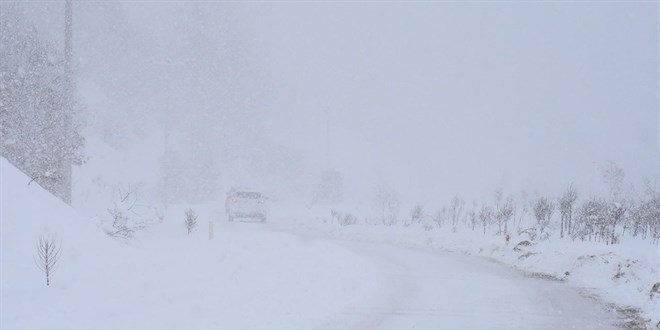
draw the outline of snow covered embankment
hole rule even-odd
[[[331,323],[349,305],[364,305],[363,301],[377,300],[387,289],[388,281],[379,274],[377,266],[348,250],[320,242],[308,242],[290,234],[270,232],[261,225],[218,223],[215,239],[208,240],[206,230],[199,230],[187,235],[183,223],[183,212],[175,212],[139,237],[129,241],[114,239],[106,235],[89,220],[85,219],[37,185],[1,157],[0,159],[0,329],[268,329],[319,328]],[[45,275],[35,266],[36,242],[41,235],[52,236],[61,247],[61,254],[50,284],[46,286]],[[200,212],[201,229],[214,214]]]

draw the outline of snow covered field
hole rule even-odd
[[[593,273],[603,268],[573,266],[575,279],[564,283],[533,278],[490,260],[446,251],[451,250],[486,255],[526,270],[550,272],[573,258],[554,256],[518,262],[512,249],[494,241],[487,244],[459,240],[454,236],[411,228],[324,225],[313,218],[303,224],[292,218],[278,215],[266,225],[246,222],[228,223],[218,208],[199,206],[200,224],[198,230],[187,236],[183,227],[183,207],[170,207],[162,224],[152,226],[129,241],[111,239],[93,224],[34,184],[28,185],[29,179],[2,158],[1,169],[1,300],[0,329],[347,329],[459,328],[464,329],[608,329],[622,322],[621,316],[581,294],[573,287],[590,287],[578,279],[590,279],[591,287],[609,289]],[[49,234],[61,244],[62,254],[50,286],[45,286],[45,277],[35,265],[36,241],[41,234]],[[616,302],[633,303],[638,296],[634,289],[657,274],[657,265],[646,259],[635,264],[620,290],[604,296]],[[215,236],[209,241],[207,232],[208,221],[215,222]],[[654,306],[644,305],[647,316],[657,311]],[[545,248],[539,252],[546,254],[553,250]]]

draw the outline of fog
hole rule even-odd
[[[445,201],[457,194],[467,199],[489,199],[495,189],[556,195],[572,182],[583,191],[603,191],[602,168],[611,161],[624,168],[629,184],[639,185],[642,178],[657,179],[660,168],[659,64],[658,5],[651,2],[537,2],[355,2],[144,2],[76,2],[74,6],[74,49],[78,91],[88,126],[87,132],[120,152],[141,143],[155,152],[141,154],[153,162],[162,162],[170,149],[177,164],[169,175],[183,177],[176,187],[192,186],[173,195],[173,199],[187,193],[215,195],[233,185],[253,185],[282,196],[298,196],[308,201],[324,170],[335,169],[342,173],[346,199],[367,200],[380,184],[392,187],[404,201]],[[52,43],[60,42],[62,3],[27,2],[14,5]],[[154,168],[142,169],[134,169],[150,175]]]

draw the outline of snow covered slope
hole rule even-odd
[[[330,244],[308,241],[289,234],[268,232],[262,225],[241,223],[234,225],[223,223],[217,226],[215,238],[209,241],[206,232],[201,229],[187,236],[183,224],[183,213],[170,208],[171,218],[130,244],[113,240],[70,208],[33,183],[28,185],[30,179],[1,158],[0,233],[1,250],[0,329],[204,329],[213,328],[282,329],[318,327],[328,322],[347,305],[359,305],[362,300],[374,300],[385,288],[386,283],[379,277],[377,267],[346,249]],[[62,247],[62,254],[50,286],[46,287],[45,278],[34,262],[37,238],[44,233],[57,238]],[[214,214],[201,212],[200,217],[204,230]]]
[[[0,158],[0,230],[1,314],[0,329],[16,329],[59,328],[64,327],[65,323],[57,324],[58,319],[64,321],[70,318],[72,313],[77,314],[80,308],[71,308],[71,293],[76,292],[85,295],[85,289],[75,287],[80,284],[98,280],[111,270],[104,255],[111,249],[121,251],[126,250],[124,246],[119,246],[108,237],[91,225],[71,208],[50,194],[13,166],[5,158]],[[61,248],[61,256],[56,266],[50,287],[46,287],[45,276],[36,266],[37,253],[36,244],[41,235],[54,238]],[[87,291],[85,297],[89,300],[94,295],[94,291]]]

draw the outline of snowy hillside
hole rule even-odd
[[[343,248],[316,242],[306,242],[294,236],[267,232],[262,228],[247,224],[218,227],[214,240],[209,240],[203,230],[186,235],[183,226],[183,211],[171,217],[173,221],[152,229],[153,233],[130,245],[115,241],[90,224],[73,210],[33,183],[28,186],[29,178],[2,158],[1,163],[1,283],[2,329],[197,329],[220,328],[274,329],[313,328],[330,321],[330,317],[347,305],[355,305],[365,299],[373,299],[384,291],[384,284],[371,264]],[[46,286],[45,278],[34,262],[37,238],[44,233],[56,237],[63,250],[50,286]],[[205,226],[215,213],[201,214]]]

